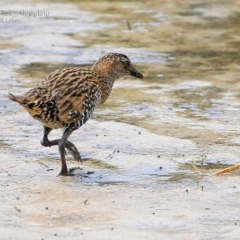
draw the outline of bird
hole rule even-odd
[[[34,119],[39,121],[43,127],[43,137],[40,144],[45,147],[58,146],[61,160],[61,170],[59,175],[66,176],[71,176],[74,169],[68,169],[65,157],[65,149],[68,150],[75,160],[83,162],[81,156],[78,150],[74,144],[68,140],[69,136],[87,122],[92,115],[95,109],[104,103],[108,98],[111,92],[115,80],[126,75],[130,75],[142,79],[143,75],[133,66],[130,60],[126,55],[119,53],[108,53],[95,62],[90,69],[86,69],[78,67],[68,67],[56,70],[52,72],[41,82],[38,85],[21,95],[8,94],[9,99],[16,102],[22,106]],[[64,129],[61,138],[54,140],[49,140],[48,136],[51,131],[59,128]]]

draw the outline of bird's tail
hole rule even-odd
[[[23,106],[26,104],[24,104],[25,100],[24,102],[24,97],[22,96],[17,96],[13,94],[9,93],[8,96],[9,99],[18,103]]]
[[[23,95],[16,96],[16,95],[9,93],[8,96],[9,99],[18,103],[19,104],[27,110],[32,116],[41,114],[42,110],[35,102],[31,101],[26,97]]]

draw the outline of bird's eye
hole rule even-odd
[[[125,67],[129,67],[130,65],[131,64],[127,61],[124,62]]]

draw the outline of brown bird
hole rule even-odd
[[[67,139],[73,131],[81,127],[92,115],[96,107],[104,103],[108,98],[111,92],[115,80],[125,75],[130,75],[143,79],[143,75],[133,67],[130,60],[126,55],[117,53],[109,53],[104,56],[94,63],[90,70],[76,67],[62,68],[51,73],[37,86],[20,96],[16,96],[9,93],[10,100],[16,101],[28,111],[33,118],[41,122],[44,130],[43,137],[41,144],[47,148],[58,144],[61,160],[61,170],[59,175],[72,175],[70,170],[68,170],[65,158],[65,148],[71,153],[76,160],[81,161],[81,156],[74,144]],[[50,141],[48,135],[52,129],[63,128],[63,133],[62,138]]]

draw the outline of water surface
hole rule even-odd
[[[239,235],[240,216],[237,210],[239,206],[239,172],[206,178],[212,173],[225,167],[239,163],[239,80],[239,23],[240,9],[237,1],[172,1],[162,2],[152,0],[147,2],[133,1],[63,1],[57,2],[31,0],[24,5],[25,15],[19,13],[24,9],[20,1],[6,3],[1,13],[0,32],[0,63],[1,67],[0,108],[2,127],[0,144],[1,152],[0,176],[1,180],[1,211],[0,232],[4,239],[15,238],[42,239],[82,237],[88,239],[150,239],[168,238],[215,239],[237,239]],[[7,100],[6,92],[22,93],[39,83],[47,74],[58,68],[69,66],[90,67],[96,59],[108,52],[120,52],[126,54],[143,74],[145,79],[123,78],[116,82],[110,98],[81,129],[72,134],[71,139],[79,149],[84,160],[80,169],[73,178],[56,177],[60,168],[59,154],[56,148],[43,148],[39,143],[42,133],[42,126],[30,118],[21,107]],[[52,138],[61,137],[61,130],[51,133]],[[69,157],[68,166],[79,165]],[[203,155],[207,155],[203,165],[199,164]],[[196,166],[192,167],[192,159],[196,159]]]

